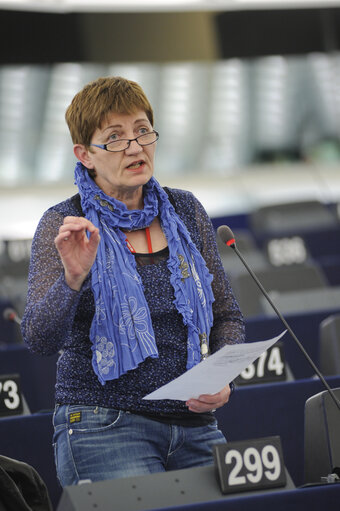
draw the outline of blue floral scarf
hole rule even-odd
[[[136,230],[148,227],[156,216],[160,217],[161,225],[167,240],[169,249],[169,256],[167,264],[171,274],[170,280],[174,290],[176,307],[188,329],[187,354],[187,370],[197,364],[207,350],[209,335],[213,321],[212,306],[214,299],[211,287],[212,276],[207,269],[205,262],[192,240],[187,229],[175,211],[166,193],[154,177],[143,187],[144,195],[144,210],[128,210],[124,203],[106,195],[96,184],[82,164],[78,162],[75,169],[75,182],[79,190],[82,208],[86,217],[99,229],[101,238],[96,258],[91,271],[92,287],[95,303],[95,312],[90,331],[93,352],[92,363],[94,370],[103,385],[108,380],[115,379],[135,368],[148,357],[159,357],[149,309],[144,295],[142,282],[137,270],[135,258],[128,248],[125,235],[121,230]]]

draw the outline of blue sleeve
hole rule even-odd
[[[70,336],[74,318],[81,294],[89,287],[89,278],[85,282],[82,289],[78,292],[69,288],[65,280],[63,266],[55,245],[54,240],[63,221],[63,215],[52,208],[45,213],[40,221],[33,239],[28,280],[28,290],[26,306],[21,326],[22,333],[24,341],[32,352],[47,355],[52,355],[62,349]]]

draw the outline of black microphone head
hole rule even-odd
[[[236,242],[235,244],[235,239],[234,235],[232,231],[229,227],[225,225],[218,226],[217,233],[224,244],[233,248],[235,248]]]

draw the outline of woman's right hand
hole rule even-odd
[[[90,221],[83,217],[77,217],[69,216],[64,218],[64,223],[59,229],[59,233],[55,239],[55,244],[62,261],[65,272],[65,279],[68,285],[73,289],[79,291],[94,262],[100,240],[99,230]],[[87,235],[87,230],[90,234],[89,238]]]

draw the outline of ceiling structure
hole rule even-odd
[[[131,12],[198,11],[222,11],[245,10],[270,9],[315,8],[330,8],[340,6],[340,0],[142,0],[43,0],[0,0],[0,9],[63,13],[88,12]]]

